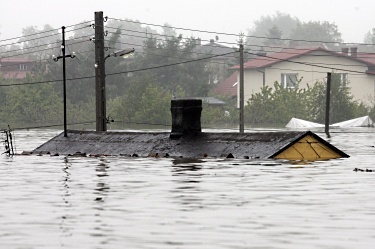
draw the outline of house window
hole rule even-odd
[[[19,70],[27,70],[27,65],[25,64],[19,64]]]
[[[297,83],[297,74],[281,74],[281,83],[284,88],[295,88]]]
[[[336,78],[338,79],[340,83],[340,87],[347,87],[348,85],[348,74],[346,73],[337,73],[333,74],[334,77],[338,77]]]

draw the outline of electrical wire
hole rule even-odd
[[[19,39],[26,37],[33,36],[46,33],[56,31],[61,29],[62,28],[58,28],[54,29],[45,31],[41,31],[33,34],[20,36],[18,37],[9,38],[0,40],[0,42],[12,40]],[[65,26],[65,28],[73,27],[74,26],[84,24],[90,22],[90,23],[93,21],[86,21],[84,22],[83,22],[76,24]],[[54,35],[49,35],[52,36]],[[48,37],[50,36],[45,36]]]
[[[306,50],[306,48],[291,48],[290,46],[286,47],[274,46],[269,46],[262,44],[263,45],[253,44],[245,44],[245,46],[250,47],[260,47],[265,52],[276,52],[273,50],[264,50],[264,48],[274,49],[276,48],[281,50],[282,49],[304,50]],[[134,37],[148,39],[147,35],[148,33],[144,31],[137,31],[119,28],[118,29],[132,32],[137,33],[146,34],[146,37],[142,36],[138,36],[129,34],[126,34],[127,37]],[[159,36],[169,38],[176,38],[175,36],[171,36],[159,34],[151,34],[151,36],[156,35],[154,36]],[[224,42],[220,41],[220,43],[214,43],[217,44],[225,44],[234,45],[238,46],[238,43],[228,42]],[[212,45],[209,43],[204,45],[204,46],[216,48],[216,45]],[[367,52],[364,54],[368,55],[371,54],[375,54],[375,53],[371,52]],[[329,51],[336,52],[340,52],[342,51],[331,50]],[[105,26],[106,28],[110,28],[115,29],[117,28]],[[365,57],[361,56],[360,58],[373,58],[371,57]],[[164,41],[164,39],[160,39],[154,38],[157,40]],[[210,41],[212,40],[207,40],[199,39],[202,41]],[[181,38],[184,39],[189,40],[192,38]],[[114,32],[110,32],[108,33],[115,34]],[[314,55],[317,56],[321,56],[319,55]],[[294,54],[294,53],[290,53],[290,54]],[[295,53],[295,54],[299,54],[297,53]],[[357,54],[360,55],[360,54],[361,53]]]
[[[17,56],[30,54],[41,52],[49,50],[54,50],[52,49],[60,48],[60,46],[55,46],[57,47],[53,47],[45,49],[44,49],[33,51],[25,52],[17,54]],[[7,58],[11,58],[16,57],[15,55],[10,55],[12,56],[6,56],[0,58],[2,59]]]
[[[232,36],[240,36],[237,34],[211,31],[194,29],[178,27],[161,25],[148,23],[145,23],[137,21],[127,20],[115,18],[110,18],[108,17],[109,20],[114,20],[118,21],[134,23],[151,26],[160,27],[172,28],[173,29],[188,31],[204,33],[223,35]],[[306,42],[317,43],[338,44],[342,44],[351,45],[355,44],[360,45],[375,45],[375,44],[371,43],[356,43],[336,42],[332,41],[310,40],[300,39],[280,38],[276,38],[259,36],[247,35],[242,35],[243,37],[250,38],[255,38],[273,40],[289,41]]]
[[[285,54],[295,55],[299,55],[301,54],[297,51],[305,51],[306,49],[307,48],[302,48],[282,47],[271,46],[259,45],[254,45],[250,44],[247,46],[254,46],[261,47],[263,52],[270,53],[275,53],[275,51],[273,50],[264,50],[264,47],[267,47],[271,49],[278,48],[278,49],[282,49],[285,51],[281,51]],[[360,59],[364,59],[368,58],[370,59],[374,58],[375,53],[367,52],[365,53],[357,53],[357,57],[356,58]],[[134,37],[147,39],[147,37],[131,35],[125,35],[128,37]],[[117,42],[117,43],[138,46],[143,46],[144,45],[125,43],[121,42]],[[217,48],[217,46],[208,44],[203,45],[207,47]],[[320,57],[326,57],[327,55],[311,55],[309,56]],[[208,53],[203,53],[192,51],[191,51],[187,53],[206,54]],[[342,55],[338,54],[336,55],[329,55],[331,57],[342,57]],[[338,51],[331,50],[327,50],[327,51],[339,53]],[[161,39],[153,38],[160,41],[166,41],[163,39]],[[168,50],[170,49],[160,48],[159,47],[156,49],[163,49]],[[116,34],[113,32],[108,32],[108,33],[112,34]],[[237,49],[233,47],[232,47],[232,49]],[[177,51],[175,50],[169,50],[172,51]],[[167,36],[170,37],[174,37],[172,36]],[[230,49],[229,47],[226,48]]]
[[[143,71],[156,69],[173,66],[189,63],[193,62],[206,60],[217,57],[222,56],[233,53],[232,51],[231,53],[229,53],[217,55],[201,58],[190,60],[184,61],[168,64],[156,66],[146,68],[130,70],[122,72],[118,72],[114,73],[106,74],[106,76],[119,75],[117,74],[131,73]]]
[[[130,73],[156,69],[161,68],[173,66],[199,61],[207,60],[212,58],[226,55],[231,53],[228,53],[224,54],[217,55],[201,58],[184,61],[168,64],[151,67],[138,69],[131,70],[125,71],[106,74],[106,76],[110,76],[115,75]],[[8,87],[13,86],[28,85],[41,84],[50,83],[54,83],[64,81],[60,79],[57,80],[51,80],[35,82],[26,82],[22,83],[6,84],[0,85],[0,87]],[[65,80],[67,81],[79,80],[93,78],[96,76],[82,76],[84,77],[69,78]]]
[[[319,62],[314,63],[317,65],[336,66],[357,67],[362,67],[367,68],[368,66],[367,65],[349,64],[344,64],[334,63],[334,64]],[[160,57],[171,58],[182,58],[180,57],[156,54],[148,52],[137,52],[138,54],[142,54]],[[308,55],[314,57],[314,56],[325,57],[334,57],[341,58],[344,56],[336,55],[338,56],[324,55]],[[214,61],[209,63],[227,66],[229,64],[225,62],[218,62]],[[211,54],[196,52],[184,51],[184,53],[188,53],[205,55],[209,55]],[[235,56],[226,56],[226,58],[235,60],[239,58]],[[268,58],[264,58],[263,61],[267,61],[274,62],[274,59]],[[126,44],[128,45],[141,46],[139,45],[128,43],[121,43],[121,42],[118,44]],[[166,49],[167,51],[171,51],[180,52],[179,50],[170,50]],[[295,55],[299,55],[301,54],[295,53],[291,53],[290,54]],[[156,48],[154,49],[159,49],[163,50],[163,48]],[[256,54],[255,53],[258,57],[261,55]],[[234,51],[234,53],[238,52],[239,51]],[[370,58],[375,58],[373,57],[367,57]],[[353,59],[349,57],[348,59]]]

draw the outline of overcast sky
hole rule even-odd
[[[47,23],[55,28],[72,25],[83,21],[94,20],[94,11],[103,11],[104,15],[112,18],[137,20],[141,22],[161,25],[167,22],[173,26],[191,29],[237,34],[241,32],[247,33],[248,29],[252,28],[253,22],[262,16],[273,15],[277,11],[289,14],[303,21],[325,21],[334,22],[338,27],[345,42],[363,42],[364,35],[373,28],[375,28],[375,0],[369,0],[275,0],[236,0],[232,1],[224,0],[201,0],[197,1],[191,0],[128,0],[124,1],[118,0],[22,0],[14,1],[2,0],[0,11],[1,20],[0,25],[0,40],[16,37],[22,35],[22,28],[30,26],[36,26],[40,28]],[[186,36],[192,35],[206,39],[214,38],[215,34],[200,34],[192,32],[178,31]],[[220,41],[234,42],[236,38],[224,37],[219,35]]]

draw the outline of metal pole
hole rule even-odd
[[[327,79],[326,96],[326,105],[325,122],[325,132],[328,138],[330,138],[329,130],[329,126],[330,108],[330,103],[331,85],[331,73],[327,73]]]
[[[96,67],[95,71],[96,77],[96,131],[107,131],[106,114],[106,104],[105,81],[105,67],[104,44],[104,25],[103,12],[95,12],[95,55]]]
[[[62,49],[63,67],[63,96],[64,114],[64,137],[67,137],[67,122],[66,103],[66,73],[65,54],[65,26],[62,26]]]
[[[243,44],[240,44],[240,64],[239,87],[240,97],[239,95],[240,111],[240,118],[239,131],[240,133],[244,133],[244,60],[243,55],[244,51]]]

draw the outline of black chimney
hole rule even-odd
[[[352,57],[357,57],[357,47],[352,47],[350,48],[351,54]]]
[[[182,137],[184,135],[200,133],[201,131],[201,122],[202,100],[200,99],[172,99],[171,102],[172,126],[171,135],[170,133],[170,138],[175,139]]]
[[[345,47],[346,48],[342,48],[342,54],[347,56],[349,52],[349,48]]]

